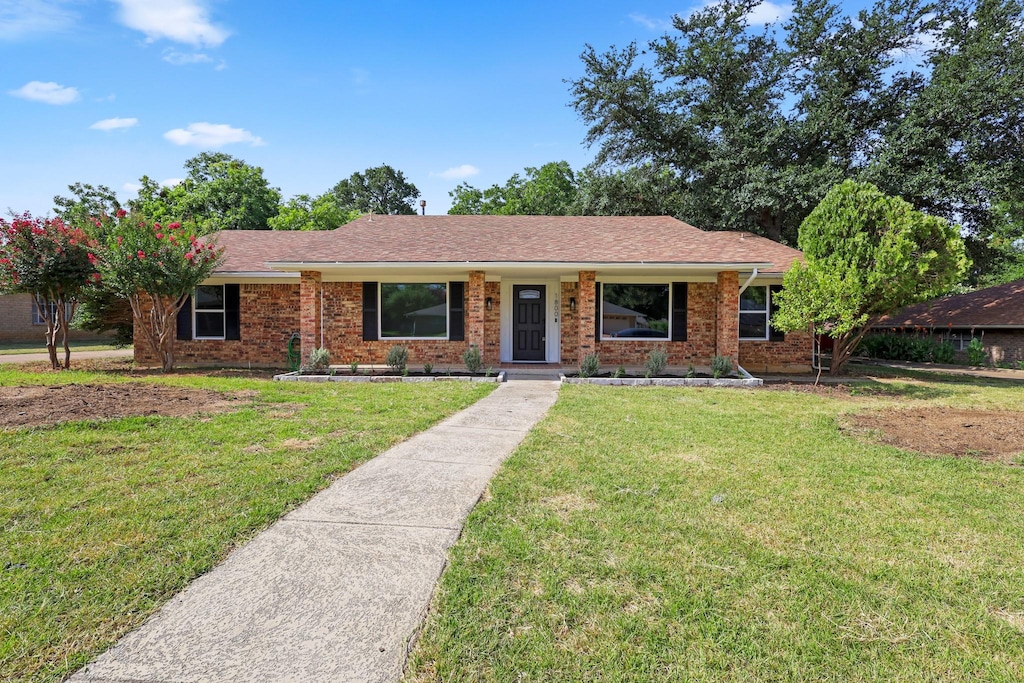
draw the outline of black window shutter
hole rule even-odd
[[[224,284],[225,292],[225,340],[240,340],[240,286],[237,284]]]
[[[378,303],[378,282],[363,282],[363,333],[362,337],[364,341],[369,341],[378,340],[379,336],[377,311]]]
[[[449,311],[449,340],[456,341],[465,341],[465,306],[464,302],[465,290],[465,282],[448,282]]]
[[[687,341],[687,307],[688,283],[684,282],[674,282],[672,285],[672,318],[671,322],[672,328],[672,341]]]
[[[192,340],[193,336],[192,329],[192,300],[191,296],[187,296],[184,304],[179,311],[177,315],[176,326],[176,339],[181,340]]]
[[[601,340],[602,318],[602,303],[601,284],[595,281],[595,341],[600,342]]]
[[[769,321],[769,341],[784,341],[785,335],[781,330],[777,330],[771,323],[774,319],[778,310],[778,306],[775,302],[775,294],[782,290],[782,285],[771,285],[769,288],[770,292]]]

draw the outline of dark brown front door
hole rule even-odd
[[[546,361],[545,344],[546,333],[545,324],[545,285],[513,285],[514,312],[513,317],[513,361]]]

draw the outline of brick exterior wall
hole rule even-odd
[[[485,298],[492,298],[492,310],[485,311],[484,324],[484,346],[482,350],[484,366],[497,366],[500,362],[500,344],[501,282],[486,282],[485,287]]]
[[[0,296],[0,341],[37,341],[42,346],[45,342],[46,325],[33,325],[33,303],[31,294],[13,294]],[[68,336],[69,340],[92,340],[109,338],[111,334],[102,334],[70,328]]]
[[[738,271],[724,271],[717,274],[717,334],[716,355],[730,358],[734,363],[739,361],[739,347],[738,343],[739,327],[739,290]]]
[[[574,356],[579,364],[590,353],[599,352],[599,345],[595,338],[596,310],[596,271],[580,271],[578,275],[577,292],[577,308],[576,319],[577,323],[576,338],[576,353],[562,356],[562,363],[571,363]]]
[[[175,340],[175,362],[186,364],[251,365],[256,366],[283,367],[287,366],[287,346],[290,335],[300,331],[299,299],[300,287],[296,284],[241,284],[240,289],[240,316],[241,340]],[[141,365],[151,366],[161,364],[144,339],[142,332],[136,329],[134,353],[135,361]]]
[[[739,364],[748,371],[755,374],[769,372],[805,372],[811,367],[813,351],[813,338],[807,331],[786,333],[783,341],[739,341]]]
[[[240,284],[241,341],[176,341],[176,359],[183,363],[285,367],[287,360],[287,343],[292,332],[302,332],[303,358],[320,343],[320,304],[322,288],[324,340],[333,364],[384,364],[389,349],[397,343],[408,347],[411,365],[429,362],[439,368],[462,365],[462,355],[470,343],[470,323],[475,305],[482,320],[476,324],[485,366],[498,366],[500,358],[501,283],[484,281],[482,272],[467,287],[466,341],[430,340],[392,340],[362,341],[362,282],[320,282],[317,273],[304,273],[299,284]],[[720,343],[720,330],[733,330],[732,357],[750,371],[810,369],[812,348],[810,335],[791,332],[783,342],[737,342],[738,326],[738,278],[725,278],[725,286],[737,294],[720,296],[719,283],[691,282],[687,287],[687,341],[603,340],[594,340],[595,272],[582,271],[578,282],[561,282],[561,363],[572,366],[588,353],[597,351],[604,366],[642,366],[652,348],[667,350],[670,365],[707,367],[714,355],[730,345]],[[136,362],[146,365],[158,364],[154,355],[140,342],[135,351]],[[1018,335],[1014,353],[1021,354],[1024,335]],[[733,319],[723,323],[718,312],[723,311]],[[570,310],[570,299],[577,298],[576,312]],[[486,298],[492,298],[492,309],[486,311]]]
[[[1015,364],[1019,361],[1024,361],[1024,330],[992,330],[985,332],[982,338],[984,347],[991,363],[1002,363]],[[966,352],[961,353],[966,360]]]
[[[481,271],[470,271],[465,293],[465,341],[467,345],[476,345],[484,354],[485,307],[485,273]]]

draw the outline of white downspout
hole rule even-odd
[[[738,296],[741,296],[758,274],[758,270],[755,266],[750,276],[743,284],[740,288]],[[740,366],[737,359],[736,369],[746,379],[755,379],[752,375]]]
[[[324,296],[323,291],[323,283],[321,280],[320,285],[320,301],[319,312],[321,332],[320,337],[320,349],[324,348],[324,309],[323,300]]]

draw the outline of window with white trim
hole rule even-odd
[[[199,285],[196,289],[193,301],[194,319],[193,323],[194,339],[225,339],[225,323],[226,301],[224,285]]]
[[[380,283],[380,339],[446,339],[448,335],[448,310],[447,283]]]
[[[32,325],[44,325],[47,323],[40,314],[40,312],[34,302],[31,304],[32,316]],[[65,303],[65,316],[66,320],[71,321],[73,305],[70,303]],[[56,302],[50,302],[49,305],[52,318],[56,317]]]
[[[769,286],[748,286],[739,297],[739,339],[744,340],[769,340],[770,292]]]
[[[670,287],[669,283],[659,284],[628,284],[601,283],[601,339],[660,340],[668,340],[670,336]]]

